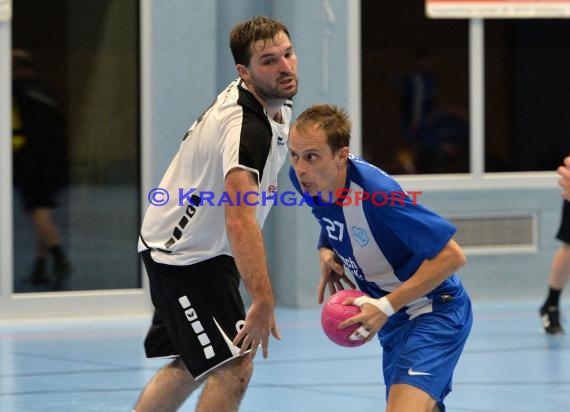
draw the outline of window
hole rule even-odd
[[[58,290],[85,290],[135,288],[141,287],[139,260],[136,251],[139,217],[139,13],[137,0],[114,1],[68,0],[37,1],[33,0],[19,0],[13,3],[13,49],[15,53],[14,76],[24,75],[23,83],[13,90],[23,96],[13,98],[13,115],[15,119],[14,150],[15,203],[14,209],[14,292],[40,292]],[[60,259],[62,250],[66,259]],[[52,248],[57,243],[61,248]]]
[[[552,171],[559,165],[563,157],[570,152],[570,77],[569,73],[570,57],[568,42],[570,35],[570,25],[568,20],[518,20],[485,20],[485,115],[486,119],[485,142],[485,168],[486,172],[519,171]]]
[[[469,173],[468,40],[468,20],[431,20],[426,17],[423,0],[388,3],[368,1],[362,3],[362,151],[364,158],[392,174]]]

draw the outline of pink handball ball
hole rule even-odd
[[[360,313],[360,307],[353,305],[343,305],[342,303],[349,297],[357,298],[366,294],[361,291],[352,289],[339,291],[330,297],[323,306],[321,314],[321,323],[324,331],[328,338],[338,345],[346,347],[354,347],[362,345],[366,342],[364,339],[354,340],[350,340],[350,335],[361,325],[360,323],[352,325],[344,329],[339,328],[339,323]]]

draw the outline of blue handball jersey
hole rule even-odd
[[[330,194],[322,193],[323,200],[318,202],[312,199],[307,202],[322,227],[318,246],[333,249],[352,274],[361,290],[377,299],[389,293],[414,274],[425,259],[432,259],[441,251],[455,233],[455,227],[445,219],[417,203],[417,199],[409,196],[392,177],[380,169],[355,156],[349,155],[346,183],[339,199],[332,204]],[[458,276],[452,275],[430,293],[405,307],[389,319],[389,323],[406,321],[424,313],[438,311],[451,305],[462,304],[467,297]],[[292,166],[288,174],[298,192],[303,193]],[[309,199],[308,194],[304,194],[305,199]]]

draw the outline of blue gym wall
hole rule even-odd
[[[321,1],[291,0],[245,0],[235,1],[170,0],[152,2],[151,40],[151,139],[152,159],[151,164],[152,184],[157,185],[185,131],[224,86],[237,75],[228,47],[228,30],[236,21],[248,19],[254,15],[266,14],[282,20],[290,30],[299,60],[300,91],[295,100],[295,115],[314,102],[327,102],[348,107],[347,19],[347,0],[333,0],[329,2],[337,20],[332,24],[325,19]],[[474,300],[493,299],[541,299],[546,291],[546,277],[557,242],[553,238],[558,225],[561,204],[554,177],[551,186],[537,189],[504,188],[496,189],[471,189],[468,184],[461,190],[440,188],[422,193],[421,202],[444,216],[472,215],[478,213],[503,215],[518,212],[535,214],[537,219],[537,251],[468,256],[468,264],[460,273]],[[316,305],[316,291],[319,273],[315,247],[318,227],[307,207],[277,207],[272,212],[265,228],[265,234],[273,284],[278,304],[291,307],[307,307]],[[326,30],[329,36],[328,61],[323,63],[322,53],[326,45],[322,38]],[[280,191],[292,189],[285,172],[281,174]]]

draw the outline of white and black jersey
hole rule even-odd
[[[292,111],[292,101],[287,101],[282,108],[283,123],[277,123],[268,117],[263,107],[247,89],[241,80],[237,79],[218,95],[215,101],[187,132],[175,156],[158,187],[167,191],[168,202],[161,206],[151,205],[146,212],[141,229],[138,250],[151,249],[152,259],[159,263],[174,265],[189,265],[220,255],[232,255],[226,232],[224,206],[231,202],[224,193],[224,178],[231,169],[238,168],[248,170],[258,175],[258,194],[249,194],[248,203],[257,202],[257,220],[261,228],[273,202],[267,198],[277,193],[277,175],[288,154],[287,143]]]

